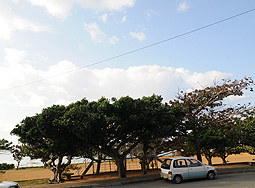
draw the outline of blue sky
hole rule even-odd
[[[85,97],[91,100],[98,100],[101,96],[110,97],[119,97],[129,95],[135,98],[154,94],[162,95],[166,101],[174,98],[178,90],[188,90],[212,85],[214,81],[219,81],[223,78],[239,79],[248,76],[253,77],[255,66],[254,62],[255,58],[255,11],[243,15],[227,21],[181,37],[111,60],[100,63],[99,62],[179,35],[202,27],[255,8],[255,2],[251,0],[195,0],[92,0],[0,0],[0,22],[1,26],[0,35],[0,109],[1,113],[0,124],[0,138],[16,140],[8,134],[19,122],[27,116],[33,116],[44,108],[57,104],[67,105]],[[227,102],[240,101],[254,103],[254,95],[247,92],[244,97],[229,98]]]

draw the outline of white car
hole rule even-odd
[[[173,158],[168,158],[163,161],[161,168],[160,176],[165,179],[169,180],[173,180],[173,182],[178,184],[182,182],[182,180],[192,179],[199,178],[206,178],[210,180],[214,179],[217,173],[216,169],[212,166],[206,165],[196,159],[188,157],[175,157]]]
[[[0,181],[0,188],[20,188],[19,184],[16,182],[2,181]]]

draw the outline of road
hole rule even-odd
[[[134,184],[120,186],[118,187],[125,188],[176,188],[185,188],[189,187],[196,188],[244,188],[255,188],[255,174],[254,172],[251,172],[247,173],[242,173],[236,174],[238,173],[232,174],[220,175],[215,178],[217,179],[211,180],[200,179],[198,180],[193,180],[185,181],[180,184],[175,184],[170,181],[168,181],[164,180],[164,179],[152,182],[146,182],[142,183]]]

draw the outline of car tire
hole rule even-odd
[[[215,172],[211,171],[209,171],[207,175],[207,179],[210,180],[216,179],[215,178]]]
[[[180,184],[182,181],[182,176],[180,175],[175,175],[175,176],[173,180],[174,183],[176,184]]]

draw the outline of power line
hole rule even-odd
[[[29,85],[30,85],[47,80],[67,74],[78,71],[85,68],[93,66],[99,64],[115,59],[134,53],[151,47],[170,41],[176,39],[199,31],[216,25],[233,19],[249,13],[255,11],[255,8],[251,9],[246,11],[232,16],[221,20],[198,28],[181,34],[162,40],[143,47],[132,50],[115,56],[93,63],[83,66],[77,68],[63,73],[52,76],[34,81],[19,85],[12,87],[6,89],[0,90],[0,92],[11,90]]]

